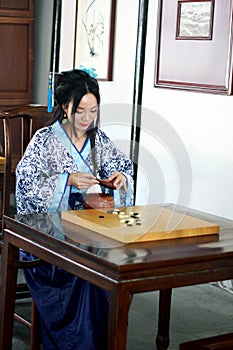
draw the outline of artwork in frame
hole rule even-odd
[[[169,0],[169,5],[167,0],[159,0],[157,39],[156,50],[155,79],[154,83],[155,87],[162,87],[211,93],[232,95],[232,32],[233,4],[232,0],[197,0],[193,1],[189,0]]]
[[[202,40],[211,40],[212,38],[213,19],[214,9],[214,0],[207,0],[205,1],[178,1],[177,16],[177,20],[176,39],[185,40],[191,39]]]
[[[97,80],[105,80],[109,81],[112,80],[113,68],[114,33],[115,25],[116,0],[77,0],[76,13],[76,26],[75,31],[76,35],[75,39],[74,58],[74,67],[84,66],[88,68],[93,67],[97,75]]]

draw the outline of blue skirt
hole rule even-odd
[[[42,338],[44,350],[103,350],[107,349],[108,322],[109,294],[108,292],[65,271],[62,269],[49,264],[45,264],[37,268],[29,269],[24,270],[25,278],[40,316]],[[26,260],[30,260],[34,259],[33,255],[22,252],[21,259]]]

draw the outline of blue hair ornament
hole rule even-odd
[[[52,78],[53,76],[51,72],[50,72],[49,76],[48,85],[48,105],[47,110],[49,113],[52,112],[53,108],[53,83]]]
[[[82,65],[81,64],[78,68],[78,69],[83,71],[90,75],[90,77],[95,78],[97,77],[97,74],[95,73],[96,69],[94,68],[87,68]]]

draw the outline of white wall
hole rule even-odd
[[[233,207],[232,203],[233,193],[233,96],[225,96],[203,93],[173,90],[154,87],[154,75],[157,8],[157,0],[149,1],[149,8],[143,96],[142,129],[140,144],[140,153],[137,198],[137,204],[163,201],[176,202],[215,214],[233,219]],[[138,2],[134,0],[117,0],[117,14],[113,82],[100,82],[102,101],[103,126],[114,140],[128,153],[129,147],[131,114],[132,110],[134,69],[137,27]],[[47,104],[47,96],[44,90],[47,85],[47,69],[51,55],[44,51],[39,50],[35,66],[36,77],[35,88],[35,103]],[[50,22],[52,14],[43,10],[48,0],[37,0],[40,4],[40,14],[41,32],[44,24]],[[40,36],[48,43],[48,33]]]
[[[156,30],[155,15],[157,8],[157,1],[151,1],[149,11],[147,44],[144,85],[143,102],[143,106],[157,113],[170,124],[183,142],[189,157],[192,168],[192,194],[189,204],[191,207],[233,219],[233,106],[233,96],[224,96],[204,93],[190,92],[185,92],[153,87],[154,72],[155,34]],[[168,201],[173,201],[175,198],[172,187],[173,187],[172,181],[170,181],[168,191]],[[174,178],[174,186],[177,184],[177,177],[175,173],[166,173],[164,177]],[[150,124],[144,117],[144,126]],[[145,140],[141,139],[142,145]]]

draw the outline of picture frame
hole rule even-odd
[[[77,0],[76,4],[75,35],[74,60],[74,67],[77,68],[81,65],[87,68],[94,68],[97,75],[96,79],[100,80],[109,81],[113,80],[113,65],[114,43],[115,22],[116,4],[116,0]]]
[[[232,36],[233,4],[231,0],[169,0],[169,2],[164,0],[159,0],[155,71],[154,87],[177,89],[220,94],[232,95]],[[201,18],[202,26],[197,23],[197,18]]]

